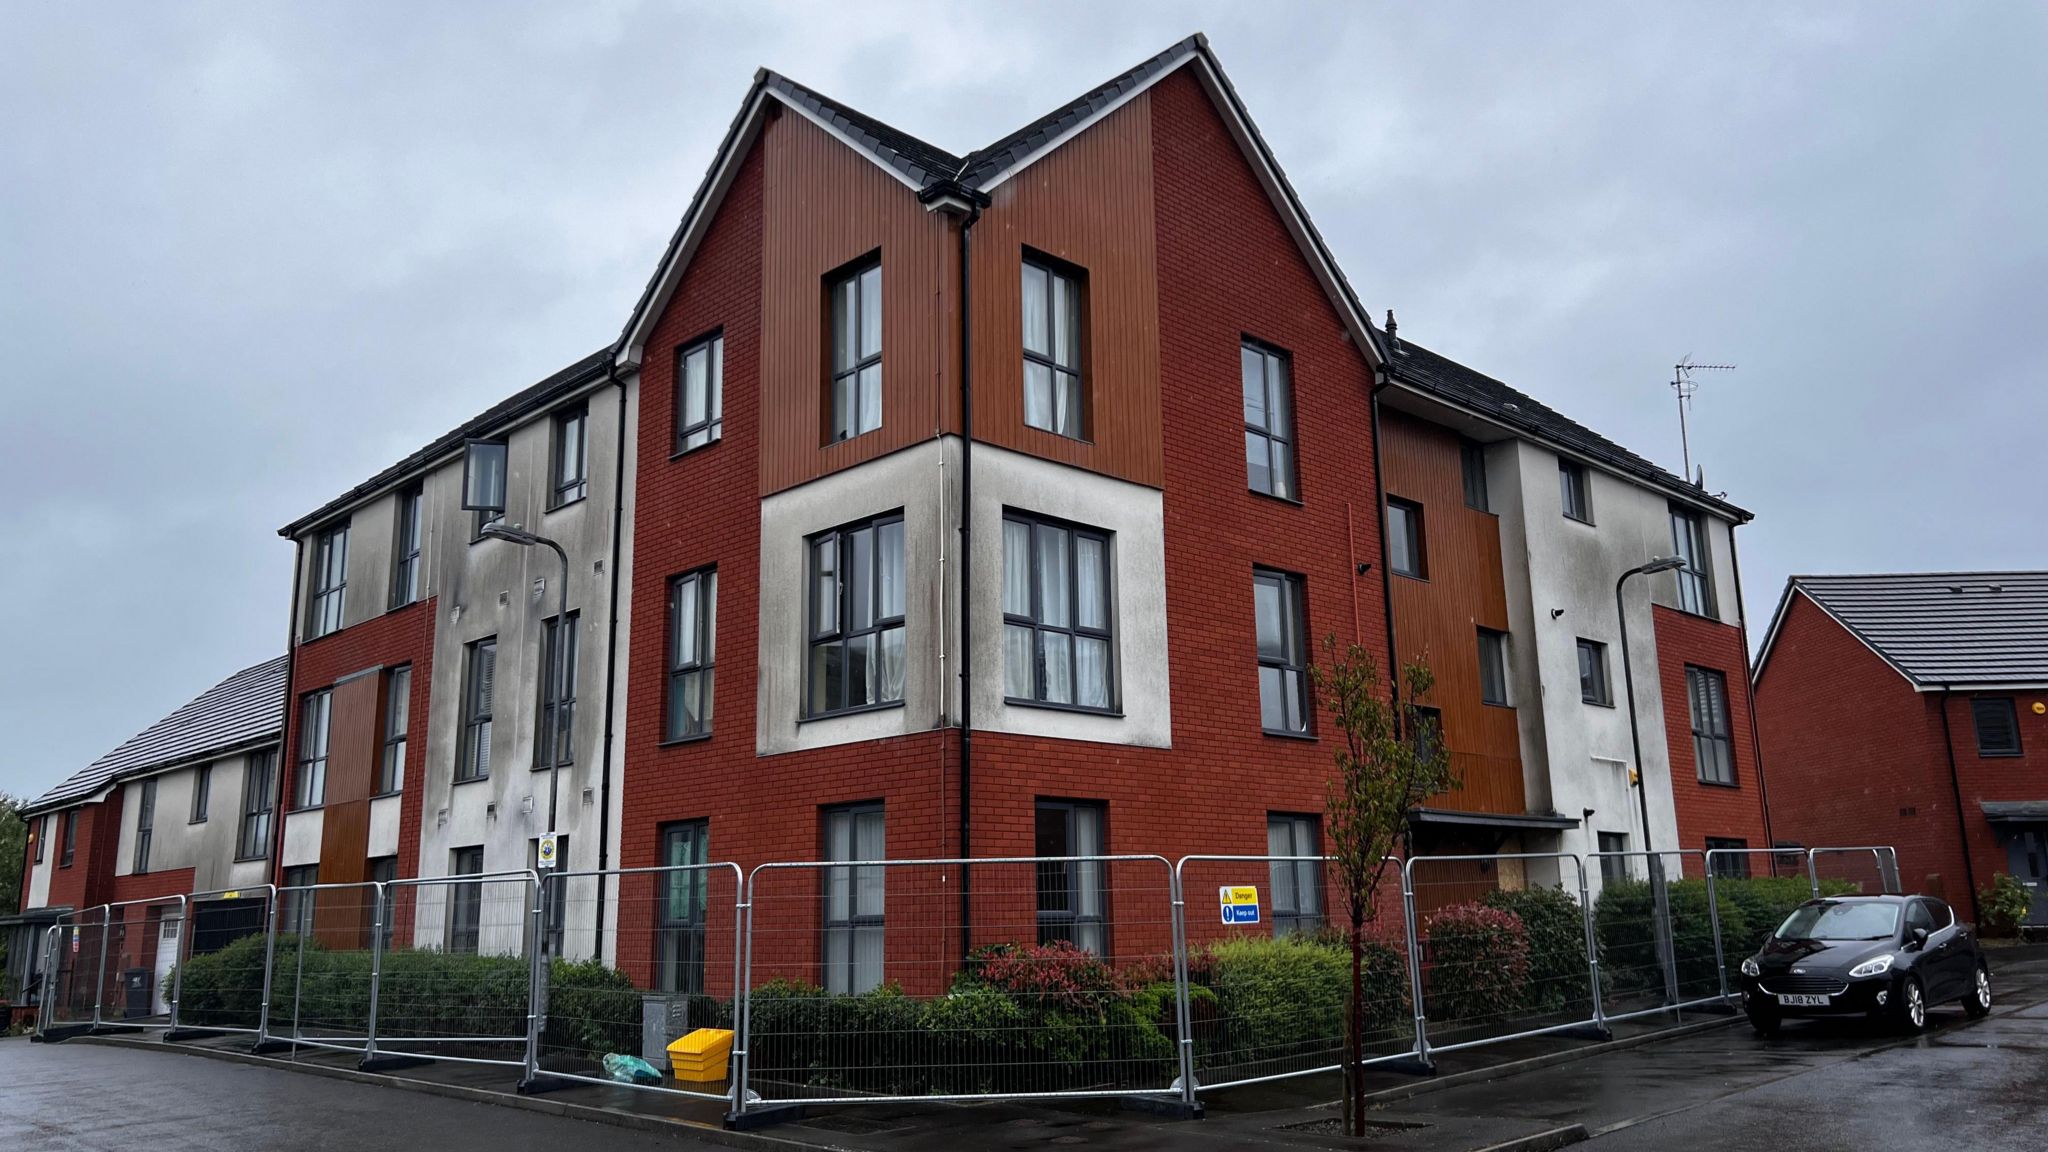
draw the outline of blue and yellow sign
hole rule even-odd
[[[1223,886],[1218,889],[1222,924],[1256,924],[1260,922],[1260,911],[1257,886]]]

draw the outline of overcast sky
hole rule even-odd
[[[1501,378],[1676,471],[1679,451],[1669,369],[1682,354],[1741,366],[1704,377],[1692,431],[1710,485],[1758,514],[1740,538],[1752,637],[1759,635],[1788,572],[2048,567],[2039,481],[2048,416],[2048,67],[2048,7],[2020,4],[1705,5],[1477,4],[938,5],[593,3],[51,4],[0,2],[0,613],[0,790],[35,795],[231,672],[284,650],[291,550],[275,530],[486,406],[614,338],[760,64],[959,153],[986,142],[1200,28],[1212,44],[1369,309],[1396,308],[1405,335]]]

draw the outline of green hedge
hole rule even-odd
[[[1521,1006],[1528,1014],[1583,1013],[1590,1012],[1591,990],[1582,907],[1575,896],[1559,887],[1540,886],[1514,890],[1502,889],[1487,893],[1480,903],[1516,915],[1526,931],[1529,953],[1526,990]]]
[[[1500,1020],[1524,1010],[1527,996],[1531,946],[1526,929],[1517,914],[1475,902],[1448,906],[1432,914],[1426,921],[1427,1011],[1431,1019],[1445,1024],[1470,1025]]]

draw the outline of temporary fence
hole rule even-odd
[[[545,962],[538,965],[540,996],[527,1072],[529,1086],[551,1079],[591,1082],[738,1104],[730,1073],[711,1081],[680,1080],[672,1072],[669,1046],[698,1027],[733,1028],[732,1011],[740,987],[743,938],[740,899],[744,876],[736,863],[701,864],[543,874],[540,885]],[[658,1084],[611,1080],[603,1062],[613,1054],[636,1055],[662,1073]],[[574,961],[561,956],[572,925],[596,925],[594,955]]]
[[[249,888],[95,906],[60,917],[43,938],[49,983],[40,1022],[254,1033],[259,1042],[358,1054],[364,1064],[421,1058],[520,1068],[524,1087],[555,1080],[618,1084],[610,1057],[636,1055],[663,1072],[646,1090],[724,1103],[735,1121],[781,1105],[1118,1097],[1198,1109],[1204,1092],[1343,1069],[1351,970],[1331,858],[1311,855],[1111,855],[889,860],[855,818],[828,844],[835,859],[740,866],[726,862],[580,872],[507,872],[361,883]],[[1731,969],[1811,893],[1898,888],[1896,856],[1885,847],[1598,853],[1509,853],[1388,860],[1364,951],[1361,1062],[1429,1068],[1432,1054],[1543,1035],[1603,1035],[1613,1021],[1728,1002]],[[671,1072],[668,1045],[700,1027],[732,1030],[726,1071]]]

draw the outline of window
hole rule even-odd
[[[420,599],[423,489],[416,484],[398,493],[396,497],[392,580],[389,603],[393,609],[411,604]]]
[[[1580,637],[1577,642],[1578,665],[1582,699],[1586,703],[1609,707],[1613,705],[1606,644]]]
[[[723,337],[717,334],[680,349],[676,360],[675,437],[674,451],[680,454],[722,438],[722,393]]]
[[[189,823],[202,823],[207,821],[209,812],[212,764],[201,764],[194,773]]]
[[[46,814],[30,828],[33,841],[33,864],[40,865],[46,860],[46,843],[52,834],[54,827],[54,817]]]
[[[1292,417],[1290,360],[1284,354],[1247,340],[1241,346],[1241,377],[1245,426],[1244,437],[1249,489],[1284,499],[1296,499],[1294,435]]]
[[[446,951],[450,953],[475,954],[479,951],[481,918],[482,882],[448,884],[447,906]],[[483,846],[468,846],[451,851],[450,875],[481,875],[483,871]]]
[[[883,949],[885,868],[873,867],[831,867],[825,868],[823,964],[826,991],[845,994],[864,992],[880,986],[883,976]],[[883,806],[878,803],[829,809],[824,814],[825,858],[830,861],[877,860],[886,858]]]
[[[1932,917],[1936,930],[1944,929],[1953,925],[1956,919],[1952,908],[1941,899],[1926,896],[1923,901]]]
[[[1626,856],[1603,855],[1599,859],[1601,878],[1604,883],[1624,881],[1629,878],[1629,860]],[[1629,849],[1629,837],[1627,833],[1599,832],[1597,836],[1599,852],[1603,854],[1614,853],[1626,853]]]
[[[1274,733],[1304,735],[1309,732],[1307,650],[1302,577],[1254,568],[1255,627],[1258,658],[1259,704],[1262,730]]]
[[[238,832],[236,860],[250,860],[268,858],[277,755],[276,750],[265,750],[250,754],[244,776],[240,824]]]
[[[900,512],[872,521],[840,528],[809,539],[810,631],[808,716],[816,717],[903,700],[905,628],[905,570],[903,521]]]
[[[458,782],[488,778],[491,764],[492,742],[492,716],[495,668],[496,638],[492,637],[471,643],[467,648],[462,703],[464,718],[455,775]]]
[[[376,796],[394,794],[402,791],[408,744],[411,667],[407,665],[393,669],[385,674],[385,720],[382,752],[375,792]]]
[[[1507,668],[1508,637],[1504,633],[1480,627],[1477,634],[1481,695],[1483,703],[1507,707],[1511,704]]]
[[[553,421],[553,466],[549,508],[554,509],[584,499],[587,493],[588,469],[587,449],[588,409],[584,404],[555,413]]]
[[[1675,571],[1678,586],[1680,606],[1686,612],[1698,615],[1713,615],[1716,610],[1711,577],[1706,554],[1704,526],[1700,517],[1689,510],[1673,507],[1670,511],[1674,553],[1684,564]]]
[[[677,740],[706,735],[711,731],[714,678],[716,592],[716,570],[705,569],[675,578],[670,584],[669,607],[668,684],[665,739]]]
[[[317,808],[324,802],[325,780],[329,747],[329,725],[331,713],[331,689],[322,689],[302,697],[299,737],[299,753],[294,775],[293,809]]]
[[[1464,500],[1468,507],[1484,512],[1490,510],[1487,485],[1485,451],[1484,446],[1477,442],[1461,438],[1460,447]]]
[[[1115,708],[1109,534],[1039,520],[1006,512],[1003,523],[1004,691],[1010,701],[1058,704],[1103,712]]]
[[[63,831],[60,861],[60,867],[68,868],[73,865],[75,853],[78,809],[71,809],[63,812]]]
[[[546,929],[544,947],[545,955],[560,956],[563,948],[567,900],[566,883],[559,875],[569,869],[569,835],[556,834],[556,864],[551,870],[542,870],[539,861],[540,837],[530,838],[527,868],[543,878],[544,910]]]
[[[397,856],[384,856],[369,858],[367,878],[372,882],[389,885],[397,879]],[[383,906],[379,911],[381,922],[381,946],[388,952],[392,946],[395,896],[386,891]]]
[[[539,678],[546,688],[542,695],[535,746],[538,752],[531,767],[535,770],[548,769],[554,762],[565,766],[573,763],[573,742],[579,650],[579,612],[568,612],[566,630],[558,626],[560,617],[544,621],[541,654],[543,662]],[[551,720],[555,723],[555,753],[552,763],[547,752],[547,734]],[[565,645],[558,653],[556,643]]]
[[[316,639],[336,631],[342,627],[344,605],[348,524],[344,523],[317,533],[314,540],[311,575],[311,595],[309,599],[308,639]]]
[[[1323,886],[1321,861],[1316,860],[1275,861],[1269,865],[1273,913],[1274,936],[1306,935],[1315,933],[1323,924]],[[1275,857],[1320,857],[1319,817],[1311,815],[1274,813],[1268,817],[1268,855]]]
[[[1905,922],[1905,927],[1909,935],[1917,929],[1931,934],[1936,930],[1936,921],[1924,900],[1914,900],[1907,903]]]
[[[1567,460],[1559,459],[1559,471],[1562,511],[1564,516],[1591,525],[1593,521],[1587,472],[1582,465]]]
[[[1427,570],[1422,506],[1413,502],[1389,498],[1387,506],[1387,562],[1394,573],[1419,579],[1427,578]]]
[[[279,907],[278,918],[278,931],[301,935],[312,928],[316,891],[305,890],[319,883],[318,864],[286,867],[283,871],[283,883],[278,892]]]
[[[706,923],[708,872],[699,868],[662,873],[657,948],[657,990],[674,993],[703,994],[705,986]],[[665,826],[661,831],[660,865],[670,868],[704,865],[708,859],[708,821],[698,820]]]
[[[1412,709],[1413,731],[1408,734],[1417,757],[1430,758],[1442,753],[1443,744],[1441,710],[1434,707],[1416,706]]]
[[[502,521],[506,515],[503,509],[491,510],[479,509],[474,512],[472,535],[472,543],[484,538],[484,530],[488,525]]]
[[[841,441],[880,428],[882,416],[882,340],[881,267],[878,259],[870,259],[833,279],[828,292],[831,319],[830,440]]]
[[[1025,423],[1030,426],[1077,439],[1084,437],[1082,364],[1084,301],[1083,283],[1077,271],[1054,266],[1052,262],[1027,256],[1022,265],[1022,326]]]
[[[1699,780],[1705,783],[1733,786],[1736,782],[1730,723],[1724,675],[1720,672],[1688,665],[1685,670],[1690,704],[1691,720]]]
[[[156,795],[158,782],[155,777],[140,782],[134,855],[132,873],[139,875],[149,872],[149,860],[153,831]]]
[[[1974,697],[1971,702],[1978,755],[1982,757],[2009,757],[2021,755],[2022,749],[2014,701],[2009,697]]]
[[[1107,888],[1104,863],[1099,860],[1041,861],[1037,865],[1037,942],[1066,941],[1095,956],[1107,955]],[[1042,858],[1105,856],[1104,809],[1100,803],[1039,800],[1036,806],[1035,855]]]
[[[1748,846],[1746,839],[1706,837],[1705,844],[1708,851],[1724,850],[1729,854],[1710,856],[1711,870],[1717,878],[1748,878],[1750,874],[1750,865],[1746,850]]]

